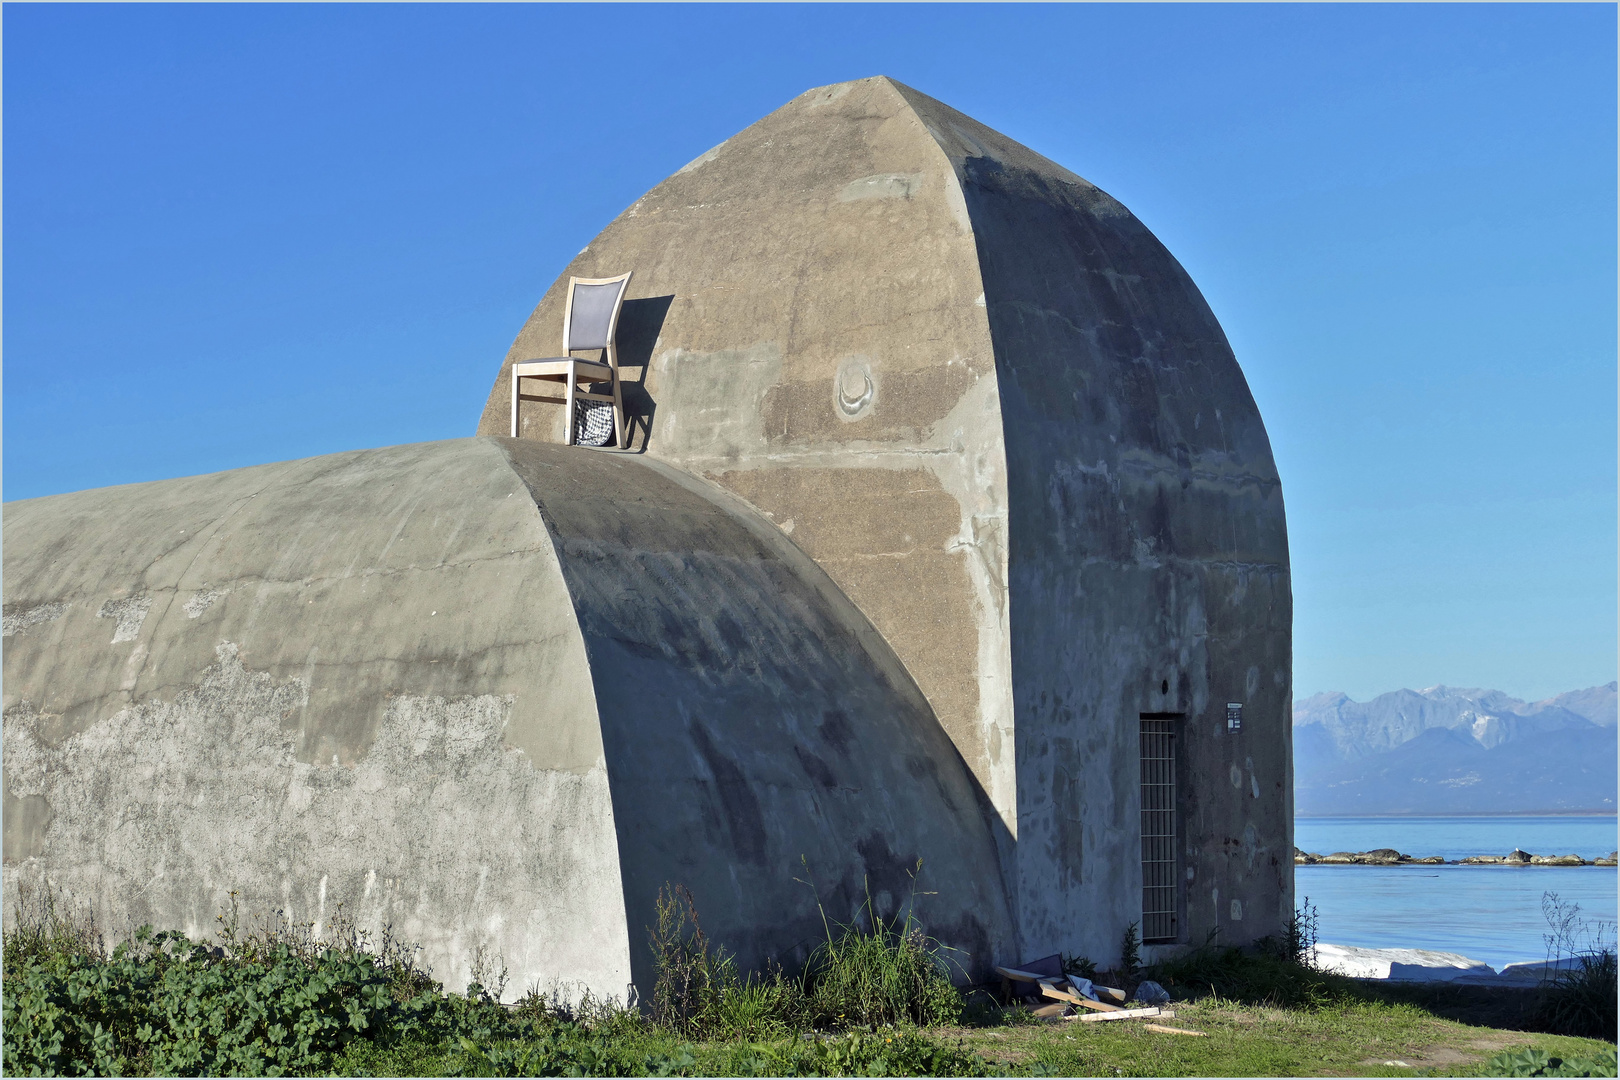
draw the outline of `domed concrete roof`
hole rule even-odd
[[[1195,941],[1217,926],[1229,942],[1278,931],[1291,913],[1291,584],[1282,492],[1262,420],[1222,329],[1183,267],[1126,208],[1081,177],[938,101],[882,76],[811,90],[688,164],[625,210],[563,271],[525,324],[495,379],[479,432],[507,431],[509,362],[557,354],[567,277],[634,273],[619,340],[640,451],[709,479],[757,507],[827,572],[891,645],[993,802],[1005,828],[1002,856],[1024,951],[1116,955],[1121,929],[1141,915],[1137,726],[1144,714],[1176,717],[1183,760],[1180,938]],[[560,409],[525,405],[523,438],[560,439]],[[1242,704],[1242,727],[1228,728],[1226,703]]]
[[[662,884],[690,886],[709,934],[750,965],[795,955],[822,933],[814,894],[793,879],[810,874],[830,915],[847,919],[870,893],[888,911],[907,902],[919,858],[929,927],[985,965],[1012,939],[987,802],[902,666],[860,613],[787,538],[730,495],[654,460],[520,440],[481,438],[352,453],[6,504],[5,521],[5,913],[10,919],[20,890],[49,884],[118,926],[125,918],[210,936],[232,889],[254,915],[276,908],[328,927],[339,913],[423,946],[437,976],[459,986],[478,947],[510,969],[512,984],[623,996],[629,982],[650,993],[646,932]]]

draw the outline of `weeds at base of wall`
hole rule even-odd
[[[963,1015],[964,999],[952,983],[945,947],[925,934],[915,915],[913,902],[904,915],[881,916],[868,895],[863,921],[834,925],[817,898],[825,935],[798,976],[788,976],[778,964],[763,972],[740,976],[733,956],[709,945],[691,894],[684,886],[665,884],[656,902],[657,924],[649,933],[657,974],[652,1001],[652,1022],[683,1037],[699,1039],[776,1037],[805,1030],[844,1031],[899,1025],[931,1026],[957,1023]]]

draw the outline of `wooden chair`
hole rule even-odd
[[[566,444],[576,443],[576,401],[608,403],[612,405],[614,441],[621,448],[628,444],[619,380],[615,337],[617,323],[632,271],[616,277],[597,279],[571,277],[564,312],[563,352],[603,350],[607,361],[579,359],[571,355],[515,362],[511,379],[511,436],[517,437],[519,400],[563,403],[566,407]],[[561,396],[521,393],[521,381],[526,379],[561,384]],[[581,384],[607,384],[608,393],[586,392]]]

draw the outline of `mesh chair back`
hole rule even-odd
[[[603,284],[572,284],[572,299],[565,339],[565,351],[603,349],[611,343],[620,298],[628,283],[627,279]]]

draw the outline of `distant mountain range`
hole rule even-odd
[[[1293,716],[1296,815],[1304,816],[1402,814],[1532,813],[1616,810],[1620,744],[1617,739],[1617,682],[1528,703],[1498,691],[1437,686],[1422,691],[1399,690],[1362,704],[1337,691],[1296,701]]]

